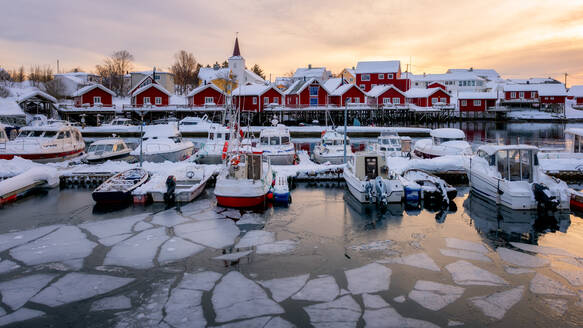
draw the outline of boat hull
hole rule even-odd
[[[264,206],[266,202],[266,195],[263,195],[251,197],[244,197],[222,196],[216,195],[218,205],[223,207],[238,208],[248,208],[255,207]]]
[[[116,192],[93,192],[92,197],[95,202],[99,204],[120,204],[127,203],[131,202],[132,198],[131,192],[114,191]]]
[[[350,192],[360,203],[367,204],[372,203],[377,201],[374,197],[368,197],[365,187],[365,182],[359,180],[352,174],[347,170],[344,175],[345,180],[347,185]],[[402,202],[404,195],[404,190],[401,186],[401,188],[396,190],[391,190],[391,192],[387,199],[387,202],[392,203],[397,203]],[[390,184],[390,180],[383,180]]]
[[[317,163],[322,164],[328,162],[331,164],[335,165],[344,164],[344,155],[342,154],[340,155],[326,156],[316,152],[314,154],[314,161]],[[353,155],[351,154],[347,154],[346,158],[347,162]]]
[[[264,151],[264,156],[268,157],[272,165],[293,165],[294,163],[295,157],[295,153],[275,154],[265,153]]]
[[[195,156],[195,162],[201,164],[221,164],[223,161],[223,155],[221,154],[203,154],[197,153]]]
[[[184,160],[188,158],[192,155],[193,148],[187,148],[176,151],[164,153],[147,154],[147,153],[142,154],[143,161],[151,162],[160,163],[167,161],[174,162],[179,162]],[[137,156],[139,161],[139,154],[132,153],[133,156]]]
[[[84,149],[74,150],[65,152],[45,153],[17,154],[19,153],[9,154],[0,154],[0,159],[10,160],[15,157],[19,157],[30,160],[40,163],[47,163],[58,162],[78,157],[82,154]]]

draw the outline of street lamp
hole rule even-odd
[[[143,149],[142,145],[143,141],[143,132],[144,120],[143,120],[145,115],[148,111],[147,110],[142,108],[143,109],[138,109],[134,111],[139,115],[140,115],[141,120],[140,125],[140,150],[139,163],[140,167],[142,167],[143,157]]]

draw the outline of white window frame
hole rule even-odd
[[[481,100],[473,100],[473,106],[478,107],[476,106],[481,106]]]
[[[523,92],[519,92],[519,97],[520,99],[524,99],[525,95],[525,93]]]
[[[205,101],[204,102],[205,104],[214,103],[214,97],[210,96],[212,97],[205,97]]]
[[[252,102],[255,106],[257,103],[257,97],[253,97]]]
[[[394,77],[392,76],[395,76],[391,73],[388,73],[387,75],[387,79],[393,79]]]
[[[279,104],[279,100],[278,97],[274,97],[273,99],[273,103],[275,104]]]
[[[511,92],[510,97],[511,99],[515,99],[516,97],[516,92]]]
[[[531,98],[536,98],[536,92],[535,91],[531,91]]]
[[[391,104],[391,98],[389,97],[384,97],[383,100],[383,104],[386,105]]]
[[[443,103],[447,103],[447,98],[445,97],[441,98],[438,100]]]
[[[359,104],[360,102],[360,98],[358,97],[353,97],[352,103]]]
[[[269,101],[269,97],[264,97],[264,101],[263,99],[264,105],[266,105],[270,103]]]
[[[93,103],[96,104],[100,104],[102,103],[101,96],[94,96],[93,99]]]
[[[400,104],[400,98],[396,97],[394,97],[392,101],[393,104]]]
[[[550,100],[554,100],[554,97],[550,97]]]
[[[150,97],[143,97],[143,103],[146,104],[151,104],[151,102]]]
[[[461,100],[461,106],[465,106],[463,107],[467,106],[467,100]]]
[[[155,97],[155,105],[162,105],[162,97]]]
[[[433,105],[437,103],[438,101],[439,103],[439,98],[437,97],[432,97],[431,100],[431,104]]]
[[[384,75],[385,74],[382,73],[378,74],[378,78],[379,80],[383,80],[384,79]]]
[[[363,84],[362,85],[361,83],[360,88],[364,90],[366,86]]]
[[[370,81],[370,74],[362,74],[361,79],[361,81]]]

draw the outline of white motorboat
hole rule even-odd
[[[530,145],[484,145],[478,148],[476,155],[471,157],[469,164],[469,177],[472,191],[478,195],[494,201],[498,204],[514,209],[535,209],[539,208],[556,209],[569,209],[569,195],[567,185],[563,182],[544,174],[539,166],[537,155],[538,148]]]
[[[167,201],[168,195],[168,179],[172,179],[174,198],[176,202],[184,203],[192,201],[200,195],[205,188],[208,181],[212,176],[212,174],[207,174],[204,167],[193,165],[172,172],[172,175],[159,177],[154,181],[155,185],[149,188],[155,190],[151,192],[152,202],[163,202]]]
[[[92,196],[95,202],[102,204],[108,204],[125,203],[132,200],[132,191],[144,184],[149,178],[149,173],[145,170],[141,168],[134,168],[119,173],[111,177],[93,191]]]
[[[213,123],[208,120],[208,116],[204,115],[203,117],[186,117],[179,121],[179,130],[182,131],[194,132],[195,131],[207,131]]]
[[[127,118],[117,117],[119,118],[114,118],[113,120],[108,123],[102,124],[103,127],[120,128],[134,126],[132,123],[132,120]]]
[[[422,192],[422,197],[425,202],[437,202],[445,204],[448,204],[454,200],[457,195],[457,189],[438,177],[425,171],[418,169],[409,169],[402,173],[403,178],[411,183],[417,184]]]
[[[114,138],[112,139],[104,139],[93,142],[87,149],[87,153],[84,159],[89,163],[97,163],[104,162],[110,160],[127,160],[132,157],[130,154],[132,149],[127,146],[123,139]]]
[[[263,152],[264,156],[270,159],[272,165],[290,165],[294,164],[296,157],[295,146],[291,141],[289,129],[281,124],[261,130],[260,135],[259,142],[256,146],[256,150]]]
[[[414,146],[414,155],[419,158],[433,158],[448,155],[464,155],[468,156],[472,155],[472,149],[469,143],[465,139],[465,135],[462,130],[450,128],[434,129],[430,133],[431,138],[423,139],[416,142]]]
[[[367,151],[377,152],[379,155],[393,157],[405,157],[410,156],[411,146],[411,138],[405,136],[403,137],[399,136],[397,132],[393,130],[382,131],[378,138],[376,143],[371,143],[367,145]]]
[[[59,123],[50,124],[35,126],[28,126],[21,128],[18,137],[14,140],[5,142],[5,147],[0,147],[0,159],[11,159],[16,156],[42,163],[62,161],[80,156],[85,149],[85,144],[81,134],[78,129],[67,124]]]
[[[175,124],[168,124],[166,125],[146,126],[144,132],[141,143],[136,149],[131,152],[132,156],[139,158],[141,153],[143,161],[156,162],[162,162],[167,161],[174,162],[183,161],[191,156],[195,145],[192,142],[183,140]]]
[[[404,189],[400,179],[392,172],[390,172],[387,166],[385,157],[381,156],[374,152],[357,152],[348,162],[346,169],[344,171],[344,178],[351,194],[362,203],[375,203],[378,205],[385,205],[389,203],[397,203],[402,201],[404,196]]]
[[[221,163],[226,159],[229,148],[229,142],[230,136],[229,129],[218,124],[213,124],[209,127],[207,140],[195,154],[192,159],[197,163],[206,164],[217,164]]]
[[[344,135],[334,131],[328,130],[323,132],[320,143],[314,147],[313,154],[313,160],[318,163],[321,164],[328,162],[332,164],[344,164]],[[353,154],[350,144],[350,138],[346,137],[347,144],[346,145],[346,160],[349,161]]]

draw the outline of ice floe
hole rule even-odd
[[[78,228],[73,226],[64,226],[45,236],[34,241],[17,247],[10,250],[11,256],[29,265],[69,260],[74,259],[83,258],[89,255],[97,244],[87,239],[85,234]]]
[[[486,254],[489,252],[488,249],[483,244],[455,238],[446,238],[446,243],[447,247],[452,248],[460,249]]]
[[[522,299],[525,289],[523,285],[509,290],[495,293],[490,295],[475,297],[469,299],[470,303],[481,310],[486,316],[499,320],[503,318],[507,311],[520,301]]]
[[[193,242],[217,249],[221,249],[234,244],[235,238],[240,235],[240,231],[232,220],[218,219],[211,219],[198,222],[182,224],[174,228],[176,235]]]
[[[271,318],[271,317],[266,316],[268,317],[262,317],[229,323],[217,326],[213,326],[213,327],[218,328],[242,328],[259,327],[266,328],[266,326]]]
[[[251,251],[244,251],[240,252],[228,253],[226,254],[214,257],[212,258],[215,260],[232,261],[236,261],[242,258],[247,256],[253,252]]]
[[[572,286],[583,286],[583,269],[579,268],[579,267],[568,264],[558,263],[552,263],[551,270],[556,273],[560,275],[564,278],[569,281]]]
[[[559,295],[574,296],[575,294],[565,286],[561,283],[546,276],[542,274],[537,273],[530,283],[530,291],[536,294],[544,294]]]
[[[481,253],[470,251],[459,249],[440,249],[440,253],[445,256],[454,257],[460,258],[468,260],[474,260],[486,262],[491,262],[491,259],[482,253]]]
[[[350,295],[345,295],[334,301],[307,306],[303,308],[310,317],[311,324],[315,327],[355,327],[357,322],[361,315],[361,308]]]
[[[430,281],[419,280],[416,283],[413,290],[409,293],[408,297],[424,307],[431,310],[436,311],[441,309],[460,298],[464,292],[464,288],[455,286],[438,283]]]
[[[380,263],[384,263],[388,264],[393,263],[402,264],[424,269],[432,271],[440,271],[440,269],[431,257],[430,257],[425,253],[418,253],[410,255],[399,257],[387,258],[376,262]]]
[[[162,321],[164,316],[163,311],[168,298],[170,287],[175,280],[171,279],[155,282],[150,286],[153,291],[145,301],[141,305],[126,312],[119,312],[114,320],[114,324],[109,323],[109,326],[114,326],[118,328],[151,327],[170,327]]]
[[[389,249],[395,245],[395,242],[391,240],[382,240],[378,241],[374,241],[369,243],[350,246],[349,248],[352,250],[359,251],[376,251]]]
[[[514,247],[527,251],[537,253],[548,255],[552,255],[565,256],[573,257],[573,255],[567,251],[558,248],[528,244],[515,242],[509,243]]]
[[[158,258],[158,262],[161,264],[170,262],[189,257],[198,253],[205,249],[204,247],[187,241],[181,238],[177,237],[173,237],[164,243],[161,248]]]
[[[132,216],[121,218],[111,219],[92,222],[80,224],[79,227],[87,230],[94,235],[100,239],[112,236],[124,234],[131,233],[133,228],[135,224],[143,220],[149,216],[149,214],[145,213]]]
[[[98,240],[102,245],[107,246],[112,246],[134,235],[131,233],[125,233],[127,234],[123,234],[105,237]]]
[[[263,244],[271,243],[275,241],[275,234],[272,232],[260,230],[253,230],[246,233],[235,246],[235,248],[245,248],[257,246]]]
[[[138,221],[133,227],[133,231],[136,232],[138,232],[149,229],[154,227],[153,225],[147,222],[142,221]]]
[[[152,223],[163,226],[170,227],[175,226],[179,224],[185,223],[190,221],[185,218],[178,213],[175,209],[169,209],[156,214],[152,219]]]
[[[262,328],[293,328],[296,326],[285,320],[280,317],[274,317]]]
[[[168,240],[165,230],[165,228],[160,228],[152,229],[141,232],[134,236],[115,245],[107,254],[104,261],[104,265],[116,265],[130,267],[140,269],[146,269],[154,266],[153,261],[161,244]]]
[[[37,274],[2,282],[0,284],[0,292],[2,296],[2,302],[9,306],[12,310],[16,310],[26,304],[29,299],[35,295],[53,279],[57,275],[47,274]]]
[[[94,296],[106,293],[126,285],[134,281],[134,278],[127,278],[111,276],[80,273],[73,272],[66,275],[49,286],[33,297],[31,301],[47,305],[53,307],[93,297]]]
[[[518,268],[507,266],[505,266],[505,271],[510,274],[516,275],[521,274],[532,273],[534,273],[537,272],[531,269],[523,268]]]
[[[448,320],[448,325],[447,325],[448,327],[463,326],[464,324],[463,322],[452,320]]]
[[[209,210],[213,205],[213,201],[212,203],[210,199],[201,199],[187,204],[181,207],[180,209],[183,215],[186,216],[191,217],[196,214],[205,211]]]
[[[47,226],[34,229],[23,231],[7,233],[0,235],[0,252],[4,252],[3,251],[19,245],[27,243],[59,228],[61,226]]]
[[[398,296],[394,298],[393,297],[393,301],[394,301],[398,303],[404,303],[406,301],[406,297],[403,295],[399,295],[401,296]]]
[[[7,315],[0,317],[0,326],[2,326],[10,324],[43,316],[45,313],[41,311],[24,308],[20,309]]]
[[[216,322],[226,322],[238,319],[250,318],[272,314],[280,314],[284,312],[283,308],[272,300],[268,298],[266,293],[259,285],[243,276],[240,272],[231,271],[222,278],[213,291],[212,302],[216,315]]]
[[[365,306],[365,308],[376,309],[387,307],[390,305],[380,296],[378,295],[364,294],[362,295],[363,299],[363,302]]]
[[[225,219],[224,215],[219,214],[212,210],[204,210],[206,211],[196,213],[188,214],[183,212],[183,216],[184,216],[188,217],[197,221],[211,220],[220,219]]]
[[[545,266],[549,264],[549,260],[520,252],[501,247],[496,250],[502,260],[506,262],[517,266],[533,268]]]
[[[332,276],[325,276],[323,277],[309,280],[303,288],[299,292],[292,296],[292,299],[297,300],[317,301],[321,302],[332,301],[338,296],[339,292],[339,288],[335,280]]]
[[[362,317],[365,322],[365,327],[378,328],[399,328],[403,327],[416,328],[434,328],[438,326],[430,322],[404,317],[398,313],[395,309],[385,302],[386,306],[378,307],[382,304],[378,299],[373,300],[364,293],[363,297],[365,309],[364,313]]]
[[[306,283],[309,277],[309,274],[304,274],[304,275],[282,278],[278,278],[265,281],[258,281],[259,284],[266,288],[270,290],[272,298],[278,303],[283,301],[287,299],[301,289]]]
[[[17,269],[20,268],[20,265],[12,261],[8,260],[5,260],[0,262],[0,274],[8,273],[9,272]]]
[[[118,295],[120,296],[115,296],[103,298],[96,301],[92,303],[90,310],[91,312],[96,311],[115,310],[119,310],[130,309],[132,305],[131,306],[131,301],[129,297],[122,295]]]
[[[568,301],[564,299],[546,298],[544,298],[543,301],[553,312],[559,316],[563,316],[567,310],[568,308]]]
[[[198,327],[202,328],[206,326],[206,322],[201,304],[202,291],[181,288],[177,287],[172,290],[164,308],[166,314],[164,318],[164,321],[174,327]]]
[[[265,219],[259,214],[255,213],[246,213],[241,216],[241,218],[235,223],[238,225],[243,225],[247,224],[254,225],[260,225],[265,223]]]
[[[232,219],[239,219],[241,218],[241,214],[240,210],[233,209],[229,209],[220,213],[222,215]]]
[[[280,254],[289,253],[293,251],[297,246],[297,242],[292,240],[282,240],[271,243],[264,244],[257,246],[256,251],[257,254]]]
[[[391,274],[392,273],[391,269],[377,263],[373,263],[357,268],[345,271],[345,273],[348,283],[348,288],[352,294],[372,293],[387,290],[389,289]]]
[[[199,290],[204,291],[210,291],[214,286],[216,282],[221,276],[221,274],[211,271],[202,271],[204,272],[192,273],[185,273],[179,285],[180,288],[187,289]]]
[[[464,260],[461,260],[447,265],[445,268],[450,272],[455,283],[459,285],[476,285],[499,286],[509,284],[504,279],[490,272],[480,268]]]

